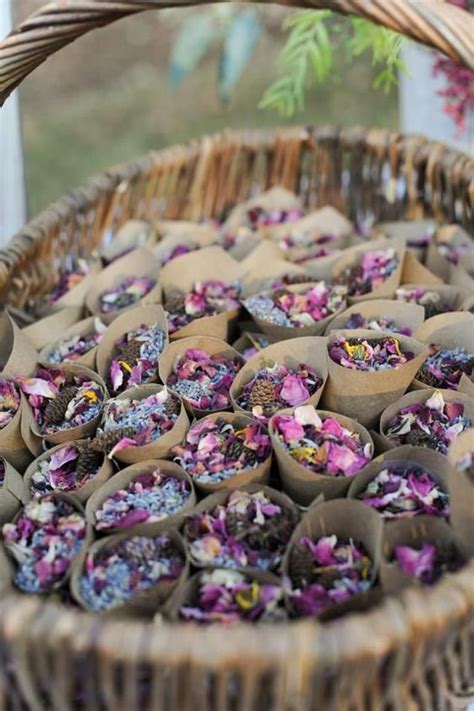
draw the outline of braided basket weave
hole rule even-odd
[[[100,618],[19,594],[0,599],[0,709],[110,710],[211,711],[267,709],[278,711],[390,709],[396,711],[466,709],[474,691],[474,564],[430,589],[410,589],[365,615],[353,615],[325,625],[310,621],[263,628],[240,626],[226,630]],[[371,214],[379,220],[418,219],[429,215],[472,228],[474,209],[474,162],[464,155],[420,138],[382,130],[324,128],[228,133],[158,152],[111,170],[60,199],[23,229],[0,254],[0,304],[23,308],[50,290],[57,271],[55,263],[69,254],[90,254],[107,230],[115,231],[126,219],[201,219],[220,215],[252,193],[280,184],[302,195],[307,208],[330,203],[355,219]],[[86,32],[142,10],[193,4],[184,0],[56,0],[26,21],[0,45],[0,103],[45,58]],[[410,36],[474,68],[473,20],[458,8],[433,0],[289,0],[285,3],[360,15]]]

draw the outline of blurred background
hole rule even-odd
[[[242,51],[243,72],[232,86],[227,100],[220,96],[219,80],[223,42],[229,29],[229,10],[235,14],[250,6],[233,4],[195,10],[190,9],[146,12],[90,34],[51,58],[25,81],[20,92],[26,162],[26,178],[30,213],[34,214],[66,191],[113,164],[134,158],[152,148],[158,148],[226,128],[260,127],[287,124],[358,124],[396,128],[398,121],[398,96],[396,88],[388,96],[371,88],[375,71],[365,57],[347,67],[343,56],[335,56],[336,77],[307,94],[305,110],[283,119],[275,110],[257,108],[265,90],[277,77],[277,61],[287,33],[282,30],[283,19],[294,12],[274,6],[257,9],[258,25],[253,50]],[[196,67],[181,77],[179,69],[171,68],[171,59],[184,24],[188,24],[188,50],[184,39],[182,56],[189,55],[206,37],[202,17],[207,15],[218,29]],[[13,0],[17,21],[45,3],[38,0]],[[241,28],[247,37],[251,26]]]

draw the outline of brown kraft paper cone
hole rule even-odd
[[[34,323],[23,328],[21,332],[38,351],[42,349],[50,343],[58,341],[63,337],[65,330],[70,328],[80,321],[83,313],[83,308],[79,305],[58,310]]]
[[[379,300],[371,300],[352,305],[333,319],[327,328],[326,335],[338,330],[345,330],[350,317],[354,314],[360,314],[367,319],[373,319],[390,318],[398,328],[410,328],[413,335],[424,321],[424,308],[414,303],[408,303],[385,299]]]
[[[100,420],[101,414],[80,426],[59,430],[50,434],[45,434],[34,418],[33,411],[26,397],[22,392],[23,401],[22,408],[21,431],[23,439],[27,446],[34,455],[38,456],[44,441],[49,445],[55,445],[84,438],[93,434]],[[67,373],[71,377],[82,376],[88,381],[94,381],[99,385],[104,394],[103,404],[108,399],[109,395],[105,384],[100,376],[89,368],[75,363],[53,366],[43,363],[39,363],[40,367],[50,368]]]
[[[164,351],[168,343],[168,328],[166,316],[162,306],[158,304],[154,305],[150,305],[144,306],[139,306],[129,309],[122,313],[110,323],[98,347],[96,359],[98,373],[103,378],[104,382],[108,383],[110,366],[113,359],[116,348],[116,342],[120,340],[125,336],[143,325],[147,326],[158,325],[165,335],[164,342]],[[158,363],[157,365],[156,376],[152,382],[158,381]]]
[[[12,581],[14,573],[14,567],[12,562],[8,556],[3,545],[0,543],[0,596],[12,591],[13,589]]]
[[[469,311],[470,313],[474,313],[474,295],[470,297],[469,297],[462,302],[461,309],[463,311]]]
[[[331,276],[333,280],[337,279],[345,269],[359,264],[364,253],[379,250],[387,250],[394,249],[398,260],[398,266],[390,276],[381,284],[368,293],[358,296],[349,296],[348,301],[349,305],[373,299],[388,298],[392,298],[401,280],[405,255],[406,251],[402,240],[394,240],[382,239],[365,243],[362,245],[346,249],[335,263],[333,267]]]
[[[160,271],[160,283],[167,298],[171,292],[181,291],[186,294],[191,290],[196,282],[211,280],[223,280],[227,285],[241,280],[243,274],[241,264],[227,254],[220,246],[211,246],[182,256],[166,264]]]
[[[148,538],[153,538],[166,534],[183,555],[185,562],[183,569],[179,577],[173,581],[160,582],[152,587],[138,593],[122,604],[100,613],[102,615],[113,616],[125,613],[143,616],[147,616],[157,611],[170,596],[176,588],[184,583],[189,574],[189,563],[187,551],[183,539],[175,529],[165,529],[159,524],[155,524],[153,528],[151,527],[145,532],[139,535]],[[130,532],[124,532],[97,540],[75,560],[71,574],[70,589],[72,596],[83,609],[91,611],[81,594],[80,587],[80,581],[87,556],[124,540],[134,538],[137,534]]]
[[[151,233],[151,227],[149,223],[141,220],[127,220],[117,231],[107,245],[103,246],[100,252],[102,259],[109,264],[133,250],[143,246],[150,239]]]
[[[402,285],[415,283],[436,286],[443,286],[443,281],[428,269],[408,250],[405,254],[400,283]]]
[[[95,259],[89,263],[89,273],[74,287],[67,292],[53,304],[54,310],[67,307],[83,307],[85,303],[86,295],[100,277],[98,276],[102,269],[103,268],[99,259]]]
[[[70,578],[74,567],[86,550],[92,541],[92,532],[86,527],[85,537],[74,560],[59,583],[55,586],[54,590],[58,590],[64,587]],[[62,500],[67,502],[79,513],[85,517],[84,509],[82,505],[76,497],[64,493],[56,492],[49,496],[54,500]],[[13,574],[15,573],[16,567],[16,562],[6,549],[5,551],[12,566]],[[23,510],[23,506],[12,519],[12,523],[16,523]],[[42,593],[37,593],[43,597],[43,598],[50,595],[52,591]],[[0,589],[1,587],[1,579],[0,581]]]
[[[101,465],[95,476],[85,482],[83,486],[67,492],[63,492],[59,489],[55,489],[55,493],[66,493],[73,496],[79,501],[84,504],[95,491],[104,484],[114,473],[113,465],[104,454]],[[25,501],[29,501],[34,497],[32,485],[34,475],[38,470],[38,464],[43,461],[47,461],[58,451],[69,445],[73,446],[86,444],[91,440],[85,439],[78,440],[62,443],[46,451],[34,460],[26,470],[24,476]]]
[[[255,580],[264,584],[271,584],[280,587],[282,586],[282,581],[278,576],[269,572],[252,569],[233,569],[213,568],[207,567],[200,570],[193,575],[178,586],[163,608],[163,613],[172,621],[177,622],[180,618],[180,611],[182,607],[196,605],[201,576],[206,573],[211,573],[216,570],[221,570],[238,572],[246,576],[251,580]]]
[[[400,286],[400,291],[415,289],[421,289],[425,292],[433,292],[439,295],[441,304],[446,305],[454,312],[460,310],[462,304],[467,295],[467,291],[450,285],[439,285],[420,282],[408,282]],[[395,296],[398,301],[405,301],[398,296],[398,289]]]
[[[196,496],[192,479],[183,469],[173,462],[165,460],[147,460],[127,467],[115,475],[96,490],[89,499],[86,506],[86,517],[88,522],[96,531],[98,535],[106,535],[125,532],[135,535],[142,535],[151,529],[156,532],[162,528],[180,528],[186,516],[192,512],[196,503]],[[145,522],[128,528],[116,527],[101,529],[97,528],[96,512],[100,509],[105,501],[118,490],[124,489],[140,475],[154,472],[159,469],[163,474],[188,482],[190,490],[190,495],[184,506],[175,514],[154,522]]]
[[[242,297],[246,298],[262,291],[266,291],[272,289],[272,285],[286,277],[294,278],[303,283],[315,281],[312,276],[307,275],[304,268],[279,258],[267,262],[265,265],[258,265],[247,272],[242,283]]]
[[[14,377],[18,375],[27,376],[31,375],[35,368],[38,357],[37,351],[31,344],[23,332],[16,324],[7,311],[3,311],[0,315],[0,373],[4,376],[9,376]]]
[[[159,263],[146,247],[141,247],[118,259],[102,271],[99,277],[95,279],[93,286],[88,291],[85,302],[89,313],[99,315],[106,323],[110,323],[120,314],[136,306],[161,302],[161,290],[158,284]],[[101,312],[99,303],[101,295],[110,288],[116,287],[125,279],[131,277],[147,277],[155,280],[155,285],[143,298],[128,307],[107,313]]]
[[[261,350],[245,364],[234,380],[230,390],[231,402],[235,411],[247,412],[250,416],[250,411],[246,411],[236,402],[245,386],[266,363],[272,362],[286,366],[290,370],[295,371],[300,364],[310,365],[322,379],[322,384],[310,397],[298,404],[312,404],[316,407],[322,394],[328,375],[327,350],[327,340],[322,337],[302,338],[293,339],[288,343],[276,343]]]
[[[226,233],[239,227],[248,225],[248,210],[258,207],[266,211],[277,210],[302,210],[302,203],[299,197],[294,193],[280,186],[275,186],[255,197],[250,199],[245,202],[238,205],[233,209],[222,227],[222,232]]]
[[[241,472],[223,481],[211,483],[200,483],[196,478],[192,477],[197,493],[210,494],[220,490],[231,490],[254,483],[259,484],[267,484],[269,480],[272,456],[272,451],[269,456],[255,468],[242,470]],[[236,413],[224,411],[207,415],[204,419],[214,421],[218,419],[222,419],[233,424],[234,428],[240,429],[254,422],[252,418],[242,413]],[[266,427],[263,428],[266,433]]]
[[[296,461],[286,449],[275,430],[274,417],[269,421],[269,430],[283,488],[300,506],[311,506],[320,495],[326,500],[344,497],[355,475],[348,477],[343,476],[337,477],[330,474],[315,473]],[[362,447],[369,444],[373,456],[374,446],[373,441],[368,431],[355,420],[336,413],[318,409],[317,413],[323,421],[329,418],[337,420],[341,426],[359,435]],[[295,408],[278,411],[277,415],[288,415],[294,413]]]
[[[172,374],[174,365],[185,353],[189,349],[199,349],[212,356],[219,355],[226,357],[228,359],[237,359],[240,363],[242,368],[245,364],[245,359],[231,346],[221,339],[206,337],[193,337],[180,339],[168,345],[159,361],[159,373],[161,381],[173,392],[181,397],[187,410],[191,417],[198,418],[205,416],[217,410],[209,410],[194,408],[186,397],[182,396],[174,390],[172,385],[168,385],[168,380]],[[232,407],[231,399],[229,399],[229,405],[225,409],[230,411]]]
[[[291,551],[300,538],[306,536],[315,541],[322,537],[335,535],[339,538],[352,538],[355,543],[362,544],[371,560],[373,569],[371,581],[374,586],[378,573],[381,559],[384,525],[381,517],[375,512],[359,502],[345,499],[337,499],[315,505],[308,510],[295,530],[288,545],[283,562],[283,571],[285,576],[291,580]],[[319,619],[330,619],[350,611],[364,610],[379,598],[376,590],[371,590],[353,595],[347,602],[334,605],[317,618]],[[290,613],[295,612],[289,594],[286,599]]]
[[[420,390],[415,390],[407,393],[398,400],[387,407],[382,414],[380,420],[380,435],[387,449],[398,447],[397,438],[390,438],[387,433],[391,422],[403,408],[418,403],[424,403],[432,397],[437,390],[430,388]],[[442,389],[438,390],[446,403],[461,403],[464,407],[464,415],[474,423],[474,400],[463,393],[456,391]]]
[[[347,494],[349,499],[358,499],[371,481],[384,469],[392,464],[405,463],[414,463],[426,469],[444,492],[448,492],[449,468],[446,464],[446,456],[427,448],[404,445],[389,450],[375,458],[358,473],[353,478]],[[389,526],[394,522],[389,521]]]
[[[474,478],[472,474],[473,464],[466,471],[461,469],[462,458],[472,456],[471,461],[474,461],[474,428],[470,428],[458,436],[451,445],[448,455],[451,469],[449,473],[448,486],[450,498],[450,517],[451,523],[458,537],[459,544],[466,557],[474,557]]]
[[[63,330],[60,337],[55,340],[49,340],[47,345],[42,348],[39,353],[38,360],[44,362],[49,362],[49,356],[52,350],[56,347],[59,342],[75,336],[88,336],[95,332],[98,317],[91,316],[78,322],[70,327]],[[72,361],[64,360],[63,363],[73,362],[84,366],[94,370],[96,365],[97,346],[96,345],[78,359]],[[58,313],[58,318],[61,316]]]
[[[22,418],[24,417],[25,411],[29,406],[19,388],[16,388],[20,394],[20,405],[12,420],[7,424],[0,428],[0,455],[6,458],[11,465],[21,473],[22,473],[32,460],[32,454],[29,450],[22,434]]]
[[[279,241],[283,239],[287,236],[293,236],[297,239],[298,235],[311,235],[316,243],[323,237],[333,237],[326,245],[330,247],[346,247],[348,240],[354,229],[352,223],[340,212],[329,204],[314,211],[294,222],[265,227],[261,228],[260,233],[264,236],[274,241]]]
[[[181,409],[173,428],[158,439],[144,446],[132,447],[128,447],[119,451],[113,458],[123,464],[133,464],[146,460],[163,459],[169,456],[171,448],[183,440],[189,427],[189,420],[185,409],[181,399],[174,395],[181,403]],[[150,384],[131,388],[118,395],[115,399],[122,399],[141,400],[146,398],[163,390],[163,386]]]
[[[186,255],[181,255],[170,260],[169,258],[175,248],[184,245],[188,247],[191,252],[210,246],[216,239],[216,235],[214,231],[210,231],[206,229],[203,233],[198,231],[194,233],[190,232],[186,235],[172,234],[165,236],[155,244],[149,246],[154,256],[160,264],[167,263]]]
[[[3,484],[0,484],[0,528],[4,523],[11,522],[25,502],[25,495],[22,476],[11,466],[7,460],[0,456],[0,465],[3,464],[4,472]]]
[[[345,299],[339,309],[325,318],[308,327],[301,327],[279,326],[262,319],[249,313],[261,331],[269,336],[276,341],[283,341],[296,338],[323,335],[327,327],[334,317],[343,311],[347,305]],[[315,283],[304,283],[306,284],[285,287],[290,293],[303,293],[315,286]],[[271,294],[271,289],[266,292],[260,292],[264,294]]]
[[[415,357],[407,363],[394,368],[375,372],[361,371],[343,367],[328,357],[329,376],[323,396],[323,405],[326,409],[352,417],[368,428],[373,428],[377,425],[379,416],[388,405],[403,395],[428,355],[427,346],[409,337],[397,335],[402,352],[413,352]],[[388,334],[380,334],[376,332],[361,329],[339,331],[327,337],[329,347],[337,337],[372,339],[380,340],[386,338]]]
[[[298,264],[298,265],[308,276],[308,280],[313,281],[322,281],[330,282],[333,268],[343,252],[338,249],[335,253],[327,255],[327,256],[310,259]]]
[[[436,221],[432,220],[415,220],[413,221],[394,221],[377,223],[374,227],[373,233],[375,238],[384,237],[389,238],[401,238],[404,240],[408,250],[415,255],[417,259],[424,260],[428,245],[420,244],[415,243],[424,239],[429,241],[432,239],[437,227]]]
[[[466,244],[470,248],[472,248],[472,240],[468,233],[458,225],[454,224],[450,225],[443,225],[438,229],[432,242],[429,246],[427,253],[426,264],[428,269],[437,275],[445,282],[449,279],[450,261],[439,252],[438,247],[442,244],[449,244],[455,246]]]
[[[194,516],[213,511],[217,506],[226,505],[232,492],[238,490],[247,492],[253,494],[261,492],[273,503],[279,506],[283,509],[291,511],[294,517],[295,522],[298,522],[300,518],[300,513],[298,508],[295,504],[284,492],[277,490],[265,485],[253,483],[241,486],[233,490],[223,489],[211,494],[200,501],[186,517],[186,519],[190,519]],[[201,568],[210,567],[205,565],[193,558],[191,549],[185,532],[183,536],[187,544],[191,563],[194,567]],[[253,570],[249,565],[245,570]]]
[[[474,291],[474,248],[473,250],[459,259],[459,263],[457,265],[451,264],[450,266],[449,283],[459,288],[468,290],[471,295]]]
[[[461,312],[457,314],[447,313],[433,317],[424,323],[418,330],[416,334],[416,338],[426,344],[427,347],[432,344],[448,349],[459,347],[463,347],[468,353],[474,354],[474,315],[467,312]],[[424,383],[419,379],[415,377],[412,386],[415,389],[433,387]],[[471,377],[466,376],[465,380],[464,391],[469,393],[470,388],[466,382],[466,379],[471,385],[474,377],[471,373]]]
[[[443,520],[430,516],[419,516],[411,519],[404,519],[394,522],[389,526],[385,527],[383,545],[383,554],[380,569],[380,578],[383,590],[387,594],[397,594],[405,588],[414,585],[419,586],[423,584],[415,578],[403,572],[394,558],[394,549],[399,546],[407,546],[420,549],[424,542],[436,546],[437,552],[458,560],[461,565],[464,561],[464,557],[460,551],[456,535],[452,527]]]

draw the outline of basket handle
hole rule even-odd
[[[112,23],[121,18],[147,10],[212,3],[219,0],[58,0],[49,3],[24,21],[0,43],[0,107],[10,94],[33,70],[61,48],[92,30]],[[327,8],[343,14],[351,14],[366,18],[434,48],[474,69],[474,18],[462,9],[439,0],[275,0],[280,4],[318,9]],[[256,0],[263,3],[268,0]]]

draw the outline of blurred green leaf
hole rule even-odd
[[[180,29],[173,47],[170,60],[170,68],[169,75],[171,84],[174,88],[179,85],[187,74],[194,69],[199,62],[206,53],[216,35],[216,25],[215,21],[209,13],[200,11],[199,13],[194,13],[186,19]]]
[[[225,102],[229,100],[233,88],[249,63],[261,32],[261,20],[254,9],[245,9],[237,14],[227,27],[219,65],[218,91],[221,101]]]

